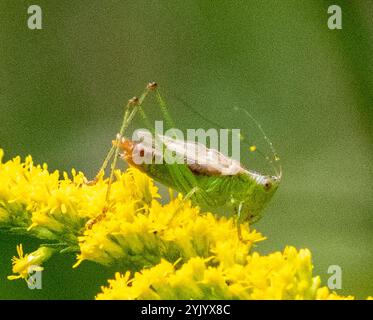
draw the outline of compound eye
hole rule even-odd
[[[269,181],[266,181],[263,186],[265,187],[263,188],[267,191],[271,189],[272,185],[273,184]]]

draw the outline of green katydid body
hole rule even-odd
[[[110,188],[116,166],[117,156],[121,153],[122,158],[131,165],[136,167],[157,181],[183,194],[186,198],[190,198],[195,204],[213,209],[224,208],[228,215],[236,214],[238,225],[244,222],[256,222],[261,216],[262,210],[272,197],[279,185],[281,177],[281,172],[275,176],[264,175],[245,169],[238,161],[230,159],[217,151],[193,142],[183,141],[168,137],[158,136],[146,145],[141,141],[133,141],[124,138],[124,133],[138,111],[150,130],[155,133],[142,107],[143,102],[150,91],[156,91],[156,96],[165,121],[169,128],[175,128],[167,107],[159,93],[156,83],[149,83],[141,98],[132,98],[127,104],[122,125],[119,133],[100,170],[101,173],[106,167],[110,159],[114,157],[105,201],[110,201]],[[154,161],[140,163],[134,160],[135,156],[147,154],[153,159],[161,155],[165,156],[168,152],[175,153],[182,162]],[[255,122],[270,146],[274,155],[274,160],[278,160],[271,143],[265,135],[260,125],[250,116]],[[197,146],[198,150],[203,152],[201,157],[188,149],[190,145]],[[159,152],[155,145],[158,145],[160,137],[163,151]],[[104,212],[88,225],[91,225],[104,216]],[[97,182],[98,176],[90,183]]]
[[[201,175],[193,173],[197,188],[195,197],[190,197],[200,206],[212,208],[222,208],[227,209],[227,212],[233,214],[239,214],[238,221],[243,222],[248,221],[252,223],[260,219],[263,209],[272,197],[278,187],[279,183],[278,179],[274,177],[257,175],[256,173],[247,172],[229,176]],[[156,180],[173,189],[186,194],[187,189],[181,188],[175,184],[169,170],[168,164],[154,165],[143,165],[143,171]],[[171,166],[184,166],[175,170],[180,171],[188,170],[185,165],[179,164],[174,164]],[[203,195],[198,195],[198,190],[203,190]]]
[[[131,165],[136,167],[157,181],[190,197],[195,203],[203,207],[214,208],[222,208],[231,214],[238,214],[238,219],[240,223],[247,221],[254,222],[258,220],[264,207],[269,201],[277,189],[280,181],[279,177],[262,175],[245,169],[237,162],[223,155],[215,150],[200,146],[204,150],[204,154],[209,153],[214,155],[207,161],[200,161],[206,159],[196,159],[194,153],[189,155],[186,147],[192,143],[178,140],[161,136],[165,152],[170,151],[183,158],[182,163],[168,163],[164,161],[155,164],[155,155],[160,152],[154,147],[154,140],[150,145],[139,142],[132,141],[122,138],[119,147],[123,153],[123,158]],[[140,154],[144,158],[149,155],[150,162],[135,163],[134,158]]]

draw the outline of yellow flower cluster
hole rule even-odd
[[[158,264],[163,258],[173,262],[181,258],[186,259],[196,256],[207,258],[211,256],[224,257],[230,251],[236,253],[223,261],[228,264],[243,263],[249,253],[252,244],[265,239],[259,232],[249,230],[248,226],[244,224],[242,235],[245,241],[239,240],[234,219],[218,218],[211,213],[201,213],[198,207],[193,207],[189,200],[184,200],[180,195],[164,205],[160,204],[158,191],[151,179],[136,169],[130,168],[124,174],[116,170],[116,181],[112,184],[109,209],[104,217],[87,229],[86,224],[90,219],[99,216],[104,211],[107,181],[101,177],[94,186],[84,185],[84,174],[73,171],[71,180],[65,172],[59,179],[59,172],[48,173],[47,164],[35,166],[29,155],[23,163],[19,156],[5,163],[0,162],[0,202],[1,212],[0,229],[8,228],[19,231],[23,226],[24,231],[41,238],[53,240],[61,249],[78,252],[78,260],[76,266],[86,259],[105,265],[115,265],[135,271]]]
[[[216,265],[212,264],[210,259],[204,259],[200,257],[193,257],[179,267],[165,260],[150,269],[145,269],[131,277],[130,271],[122,275],[117,273],[114,280],[109,280],[109,287],[102,287],[102,292],[97,295],[96,299],[226,299],[353,299],[352,295],[345,298],[329,292],[328,288],[320,286],[320,278],[312,276],[311,254],[306,248],[298,251],[293,247],[288,247],[282,252],[273,253],[266,256],[261,256],[257,253],[247,256],[245,264],[228,264],[220,263]]]
[[[92,188],[83,188],[83,174],[72,171],[73,178],[69,179],[67,173],[63,172],[63,180],[57,170],[50,174],[46,164],[34,166],[31,156],[26,157],[23,163],[19,157],[2,164],[3,152],[0,148],[0,228],[6,228],[27,231],[40,238],[64,241],[70,244],[76,243],[76,236],[89,218],[97,215],[97,208],[92,208],[90,199],[102,199],[104,193],[102,184]]]
[[[145,266],[151,266],[158,263],[163,258],[173,262],[180,258],[187,259],[191,257],[198,256],[207,258],[213,255],[218,258],[223,257],[226,264],[244,263],[252,244],[264,239],[262,235],[254,231],[248,232],[248,225],[244,229],[243,234],[245,242],[240,241],[237,234],[237,229],[233,219],[217,218],[211,213],[201,214],[198,207],[193,207],[189,201],[183,200],[180,196],[164,205],[153,199],[149,204],[138,208],[136,200],[129,200],[115,206],[112,211],[109,211],[104,219],[95,224],[92,228],[85,231],[83,236],[79,238],[80,246],[79,262],[83,260],[90,260],[105,264],[111,264],[122,261],[124,267],[131,269],[138,270]],[[136,171],[131,174],[143,176],[140,172]],[[126,178],[126,175],[118,178]]]
[[[238,236],[237,227],[233,218],[218,217],[211,213],[201,211],[180,195],[173,197],[167,204],[161,204],[157,188],[149,177],[132,167],[124,173],[116,171],[108,206],[105,200],[108,180],[101,177],[94,186],[86,186],[83,173],[72,170],[71,178],[64,172],[61,177],[59,171],[49,172],[46,165],[35,165],[30,155],[23,161],[18,157],[3,163],[3,152],[0,148],[0,230],[27,234],[49,241],[31,254],[24,254],[21,245],[17,247],[19,257],[13,257],[13,274],[9,279],[28,278],[30,266],[39,266],[55,252],[74,252],[77,256],[77,266],[86,259],[105,265],[116,266],[124,275],[118,273],[98,295],[97,299],[292,299],[331,299],[342,298],[320,285],[320,278],[313,277],[310,251],[287,247],[284,251],[262,256],[252,250],[254,244],[265,238],[247,225],[242,226],[242,240]],[[102,217],[87,228],[87,223],[98,216]]]

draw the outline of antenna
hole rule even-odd
[[[254,123],[260,131],[268,145],[272,153],[273,157],[271,160],[268,156],[264,156],[269,162],[273,168],[278,178],[281,179],[282,175],[282,167],[280,162],[279,164],[278,171],[274,163],[274,162],[278,162],[280,161],[280,157],[278,156],[277,152],[274,147],[272,142],[268,137],[261,125],[248,111],[242,108],[237,107],[233,107],[235,111],[240,111],[246,114]]]
[[[260,150],[255,147],[256,152],[265,159],[266,159],[273,169],[279,180],[282,176],[282,167],[280,162],[280,158],[277,153],[274,147],[272,141],[268,137],[261,125],[247,110],[237,107],[232,108],[236,111],[240,111],[246,114],[259,130],[270,149],[273,156],[272,160],[268,155],[266,155]],[[171,95],[183,104],[207,122],[222,130],[223,126],[216,122],[208,118],[202,113],[195,108],[180,97],[175,95]],[[274,163],[276,162],[280,164],[277,169]]]

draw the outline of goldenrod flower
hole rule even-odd
[[[248,227],[244,232],[244,237],[248,240],[244,243],[238,238],[236,226],[233,219],[217,218],[212,213],[201,213],[198,207],[193,207],[190,201],[186,201],[180,196],[166,205],[162,205],[154,199],[149,205],[143,203],[139,207],[138,202],[128,201],[124,204],[119,204],[107,213],[106,217],[84,233],[79,239],[80,243],[80,253],[78,257],[78,261],[87,260],[95,261],[106,265],[116,263],[133,270],[138,270],[145,266],[154,265],[164,258],[170,261],[175,261],[181,257],[185,259],[195,256],[207,257],[214,256],[228,264],[243,262],[248,254],[252,244],[264,239],[262,235],[256,231],[248,232]],[[233,255],[226,256],[227,252],[234,252]]]
[[[239,238],[234,218],[218,217],[212,213],[202,211],[180,195],[174,197],[166,204],[160,204],[160,196],[152,179],[133,167],[122,173],[117,169],[111,191],[107,213],[90,228],[85,227],[88,221],[102,214],[107,205],[105,198],[108,181],[102,175],[94,186],[86,186],[83,173],[72,170],[70,177],[67,173],[49,172],[47,165],[35,165],[30,155],[23,162],[19,156],[3,164],[3,152],[0,148],[0,230],[24,234],[47,240],[51,244],[42,247],[29,254],[24,254],[22,245],[17,246],[18,257],[13,258],[13,274],[8,279],[28,279],[31,265],[42,271],[42,264],[58,247],[61,252],[72,252],[77,255],[76,266],[86,260],[106,265],[116,266],[118,272],[113,280],[97,295],[97,299],[336,299],[353,297],[342,297],[321,286],[320,278],[312,274],[311,252],[307,249],[298,250],[290,246],[282,251],[263,256],[253,251],[254,246],[265,238],[246,224],[241,226],[243,241]]]
[[[8,276],[8,280],[13,280],[22,278],[27,281],[31,273],[35,271],[42,271],[43,267],[40,265],[47,260],[52,255],[53,249],[45,247],[41,247],[35,251],[29,254],[24,255],[23,250],[22,243],[16,247],[17,249],[18,257],[14,256],[12,259],[13,268],[12,266],[12,272],[18,275],[12,275]]]
[[[247,257],[245,266],[237,264],[226,266],[221,264],[215,265],[212,260],[193,257],[179,267],[163,259],[158,265],[149,269],[145,269],[131,277],[128,272],[123,276],[116,274],[115,279],[109,281],[109,287],[102,287],[102,292],[97,295],[96,299],[351,299],[351,296],[343,297],[331,292],[325,287],[321,287],[319,277],[313,277],[310,252],[304,249],[298,251],[292,247],[287,247],[282,253],[278,252],[265,256],[261,256],[257,253]]]

